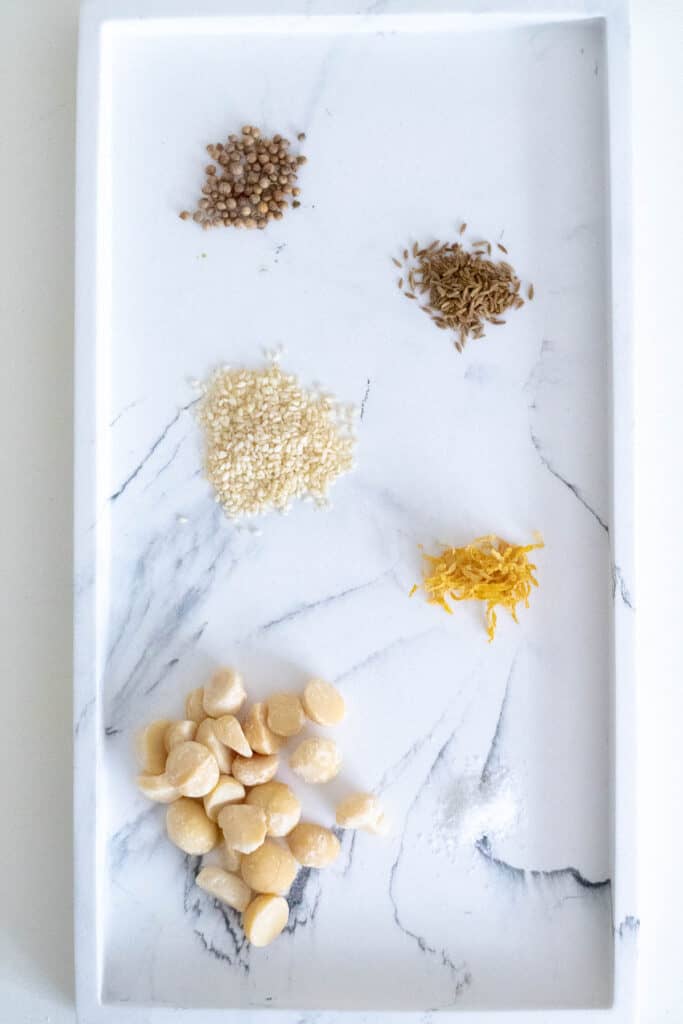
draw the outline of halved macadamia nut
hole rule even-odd
[[[242,784],[229,775],[221,775],[213,789],[203,797],[203,802],[206,813],[212,821],[216,821],[221,810],[227,805],[243,801],[245,796],[245,790]]]
[[[164,740],[167,729],[172,724],[170,720],[162,719],[153,722],[138,731],[135,738],[136,753],[139,764],[143,772],[150,774],[160,774],[164,772],[167,752],[165,746]]]
[[[241,675],[232,668],[221,668],[214,673],[209,682],[204,688],[203,705],[206,714],[216,718],[226,714],[234,714],[240,709],[246,698],[246,694]]]
[[[265,755],[271,755],[277,752],[286,740],[276,734],[267,726],[267,709],[265,703],[259,702],[251,706],[243,723],[243,731],[252,751]]]
[[[191,720],[184,720],[173,722],[167,728],[164,738],[164,744],[168,754],[174,746],[179,743],[194,740],[197,729],[197,723]]]
[[[215,757],[203,744],[191,740],[176,745],[169,754],[166,763],[166,774],[170,783],[178,789],[184,797],[201,797],[211,791],[217,783],[220,773]]]
[[[137,776],[137,784],[139,789],[147,798],[160,803],[170,803],[179,798],[181,794],[175,787],[171,785],[165,773],[157,775],[143,774]]]
[[[209,749],[216,759],[221,774],[230,774],[233,757],[233,752],[219,740],[215,727],[215,720],[209,717],[202,719],[196,730],[195,740],[201,743]]]
[[[215,734],[222,743],[243,757],[250,758],[252,755],[252,751],[243,731],[242,727],[236,717],[231,714],[226,714],[215,720],[214,724]]]
[[[279,767],[279,760],[277,756],[254,755],[249,759],[236,756],[233,761],[232,774],[244,785],[250,787],[263,784],[273,779]]]
[[[237,875],[228,872],[219,867],[211,865],[202,868],[196,878],[196,884],[205,891],[223,903],[241,912],[245,911],[250,902],[252,895],[251,891],[244,881]]]
[[[203,705],[203,701],[204,687],[199,687],[188,694],[185,704],[185,717],[199,724],[206,716]]]
[[[343,697],[333,685],[321,679],[316,678],[309,681],[304,689],[302,696],[302,704],[307,717],[317,724],[324,726],[333,726],[338,724],[345,718],[345,703]]]

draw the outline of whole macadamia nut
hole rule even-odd
[[[323,826],[314,823],[302,822],[287,836],[287,843],[293,855],[300,864],[306,867],[321,868],[328,866],[338,857],[341,848],[339,841],[333,832]]]
[[[319,737],[312,737],[301,742],[290,758],[290,768],[306,782],[316,784],[325,783],[336,777],[341,767],[341,756],[337,747],[333,740]]]
[[[226,845],[232,849],[242,854],[250,854],[261,846],[266,836],[266,819],[263,810],[258,807],[242,804],[232,804],[222,808],[218,815],[218,823],[223,833]]]
[[[208,853],[216,844],[218,837],[218,828],[207,816],[201,803],[186,797],[182,797],[169,805],[166,814],[166,827],[169,838],[173,843],[187,854],[196,855],[202,855]]]
[[[240,870],[243,878],[247,885],[256,892],[284,895],[288,892],[300,867],[288,848],[267,838],[256,850],[243,856],[241,860]]]

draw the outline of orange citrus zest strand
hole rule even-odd
[[[496,606],[507,608],[516,623],[516,605],[521,602],[528,608],[531,589],[539,585],[534,575],[537,566],[528,561],[528,553],[545,545],[539,534],[537,543],[524,546],[513,545],[495,535],[488,535],[477,539],[465,547],[447,548],[439,555],[424,554],[425,563],[423,583],[414,585],[411,596],[420,585],[424,589],[429,603],[438,604],[451,615],[452,609],[447,601],[479,600],[487,603],[486,619],[489,642],[493,640],[497,623]]]

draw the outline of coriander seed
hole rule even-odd
[[[281,210],[287,206],[287,196],[294,194],[300,158],[288,153],[289,141],[278,134],[271,139],[262,137],[259,129],[252,125],[244,125],[240,135],[230,134],[224,143],[208,144],[205,149],[214,162],[205,166],[205,179],[201,187],[201,197],[196,212],[183,211],[181,219],[192,219],[203,227],[226,226],[264,228],[270,220],[281,219]],[[225,201],[228,195],[232,201]]]

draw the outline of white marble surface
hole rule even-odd
[[[62,824],[70,817],[65,785],[65,744],[60,725],[60,698],[67,655],[58,637],[68,631],[69,603],[60,589],[67,575],[68,545],[53,543],[69,505],[60,498],[57,477],[49,537],[42,512],[37,520],[38,493],[44,496],[44,470],[68,472],[66,420],[47,401],[41,401],[21,441],[32,470],[41,468],[40,485],[22,458],[21,514],[7,520],[7,565],[18,599],[7,614],[3,659],[5,680],[21,676],[35,680],[20,703],[11,703],[12,727],[5,750],[11,756],[15,736],[44,723],[42,744],[53,768],[35,791],[34,813],[51,834],[49,847],[35,841],[35,818],[22,818],[23,803],[9,793],[9,805],[21,825],[13,832],[15,841],[3,850],[3,949],[0,987],[7,1020],[70,1020],[69,999],[68,873],[69,847]],[[673,761],[667,755],[675,733],[675,689],[662,686],[677,654],[666,624],[669,609],[653,603],[646,622],[652,673],[648,704],[642,709],[645,726],[657,724],[656,732],[650,728],[648,751],[658,751],[661,770],[647,775],[653,785],[644,812],[656,844],[647,841],[650,865],[657,855],[657,871],[648,873],[649,940],[645,942],[646,981],[643,1020],[676,1019],[680,993],[674,940],[678,900],[675,879],[675,816],[657,814],[677,788]],[[43,248],[34,255],[34,266],[44,268],[49,288],[38,295],[28,292],[15,272],[16,260],[7,263],[5,279],[17,282],[11,306],[24,357],[15,363],[15,378],[30,380],[35,394],[45,399],[55,394],[55,379],[68,396],[68,361],[61,348],[50,349],[51,362],[46,362],[42,338],[55,332],[55,309],[59,338],[68,336],[68,300],[58,283],[69,267],[59,262],[53,246],[68,226],[68,208],[51,203],[34,209],[32,217],[42,211]],[[662,379],[653,361],[645,363],[639,382],[644,429],[639,433],[644,522],[664,533],[677,492],[670,485],[665,489],[659,457],[668,452],[675,457],[672,435],[648,433],[658,418],[663,393],[672,392],[674,376]],[[63,43],[64,26],[40,13],[41,29],[51,33],[52,47],[44,52],[45,66],[60,84],[47,101],[34,74],[22,96],[28,112],[27,125],[41,126],[59,154],[68,147],[69,83],[65,75],[67,45]],[[40,45],[41,36],[31,34],[41,5],[27,5],[13,17],[14,59]],[[664,215],[671,217],[664,186],[648,206],[648,221],[641,221],[641,239],[664,249]],[[639,103],[654,90],[663,67],[651,61],[640,78]],[[637,280],[644,308],[646,295],[654,295],[654,265],[648,260]],[[660,593],[667,582],[649,572],[641,576],[638,595]],[[655,309],[661,346],[665,346],[667,298],[665,293]],[[654,142],[657,121],[640,117],[638,139]],[[649,15],[641,20],[640,48],[653,44],[653,26]],[[668,158],[658,170],[666,177],[676,166],[675,139],[670,140]],[[657,52],[673,46],[674,35],[658,30]],[[6,390],[8,422],[20,396],[18,389]],[[30,154],[30,135],[17,133],[19,154]],[[655,158],[645,143],[637,149],[642,168]],[[27,187],[25,179],[11,182],[18,196]],[[68,183],[68,173],[56,187],[61,197]],[[49,434],[34,433],[49,422]],[[666,279],[666,260],[661,260],[660,271]],[[30,242],[26,235],[20,242],[22,251]],[[652,940],[655,935],[659,946],[655,957]],[[672,346],[670,366],[675,366],[675,350]]]
[[[79,323],[79,408],[85,433],[92,382],[97,474],[84,480],[90,448],[79,464],[77,670],[77,802],[96,806],[95,850],[80,840],[79,977],[86,1019],[95,979],[86,952],[92,922],[99,927],[102,1003],[219,1008],[385,1011],[600,1008],[631,1003],[630,985],[613,985],[614,957],[633,944],[638,910],[626,883],[626,836],[617,837],[621,887],[615,891],[612,846],[611,607],[621,623],[634,617],[628,547],[612,559],[609,463],[608,203],[605,44],[601,23],[470,25],[446,17],[394,19],[390,8],[372,21],[303,22],[263,32],[254,25],[170,23],[169,32],[133,25],[110,33],[103,51],[97,274],[80,295],[95,304],[96,349],[91,380],[87,312]],[[258,955],[243,944],[235,915],[222,914],[192,886],[198,864],[166,845],[161,810],[147,807],[132,785],[131,732],[144,720],[181,711],[182,695],[225,660],[239,665],[255,698],[319,673],[340,684],[350,706],[344,775],[330,790],[306,795],[305,812],[330,822],[334,798],[358,783],[382,792],[395,828],[384,844],[346,838],[344,860],[332,871],[299,876],[287,939]],[[285,344],[284,365],[360,406],[358,469],[335,487],[330,509],[297,506],[287,517],[264,517],[259,534],[240,532],[222,516],[200,474],[201,453],[188,378],[203,377],[219,362],[254,365],[273,342]],[[533,279],[538,299],[461,358],[421,312],[399,296],[389,256],[414,239],[451,236],[463,217],[476,237],[503,238],[524,280]],[[203,233],[174,216],[195,190],[203,143],[245,119],[244,96],[251,96],[249,118],[264,126],[307,133],[302,209],[263,234]],[[492,530],[523,542],[540,528],[547,544],[538,558],[541,589],[518,627],[503,619],[496,645],[487,646],[480,609],[462,607],[452,619],[407,594],[420,569],[418,545],[463,541]],[[515,829],[501,840],[484,834],[449,856],[430,842],[436,816],[462,775],[486,777],[493,765],[513,774],[522,809]],[[627,360],[627,339],[616,328],[616,383]],[[93,753],[99,766],[92,787],[80,780]]]

